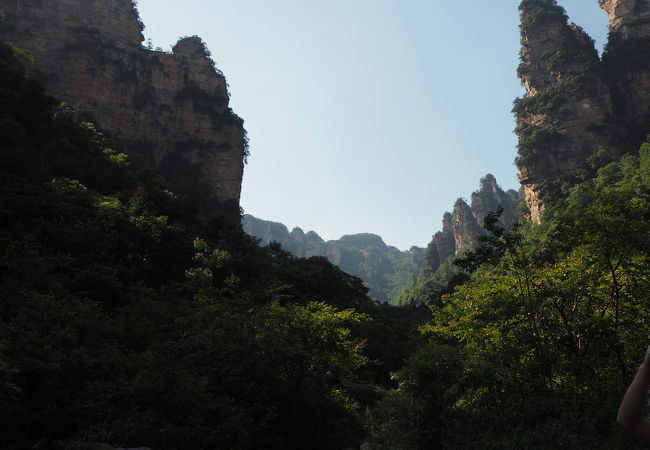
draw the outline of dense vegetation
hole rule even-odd
[[[242,220],[242,227],[247,233],[260,239],[263,246],[276,241],[283,249],[296,256],[312,255],[325,257],[347,273],[359,277],[368,289],[370,298],[380,302],[389,302],[396,298],[418,273],[422,265],[423,249],[414,246],[407,251],[401,251],[395,247],[386,245],[380,236],[370,233],[360,233],[352,235],[344,235],[340,239],[325,241],[314,231],[305,232],[297,227],[290,232],[284,224],[257,218],[246,213]]]
[[[322,258],[296,259],[275,246],[261,248],[226,217],[198,215],[192,199],[171,193],[162,178],[129,162],[127,156],[114,151],[92,124],[79,119],[72,110],[45,95],[39,86],[25,77],[18,50],[4,44],[0,46],[0,273],[0,422],[0,448],[79,448],[80,443],[105,442],[118,446],[148,446],[159,449],[333,449],[359,444],[364,434],[364,412],[381,391],[391,387],[390,372],[398,369],[420,338],[414,330],[424,311],[413,308],[395,313],[371,301],[360,280],[340,271]]]
[[[648,297],[650,286],[650,144],[644,144],[638,156],[630,155],[601,169],[596,177],[572,188],[568,197],[548,212],[541,227],[522,226],[508,232],[488,222],[493,235],[458,262],[473,273],[470,280],[442,299],[441,305],[432,305],[433,321],[423,329],[430,338],[399,373],[399,389],[383,400],[381,421],[374,433],[392,448],[415,449],[445,448],[518,449],[524,448],[547,449],[579,448],[600,449],[637,448],[615,424],[616,408],[648,344],[650,303]]]
[[[53,100],[25,76],[19,51],[2,43],[0,53],[0,293],[0,448],[83,448],[83,442],[105,442],[118,446],[149,446],[155,449],[344,449],[369,438],[384,450],[465,449],[602,449],[635,448],[635,443],[614,424],[616,407],[642,355],[650,332],[650,145],[600,169],[595,177],[572,187],[536,228],[526,224],[505,231],[491,214],[481,246],[443,267],[448,276],[413,289],[405,302],[428,303],[430,310],[411,306],[397,308],[372,302],[360,280],[339,270],[323,258],[297,259],[274,245],[262,248],[226,217],[201,215],[192,199],[171,192],[163,178],[139,167],[112,148],[93,124],[80,120],[72,109]]]

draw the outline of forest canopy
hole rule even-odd
[[[650,144],[598,170],[596,176],[566,190],[568,195],[549,209],[538,227],[524,222],[510,229],[490,227],[480,246],[444,266],[446,276],[412,292],[422,306],[393,307],[371,301],[362,283],[321,258],[297,259],[274,244],[263,248],[228,218],[200,212],[195,201],[172,190],[163,176],[135,164],[102,134],[101,125],[82,120],[71,106],[59,103],[25,75],[24,54],[10,45],[0,44],[0,287],[0,419],[6,432],[0,434],[1,448],[87,448],[92,443],[160,449],[343,449],[367,444],[379,449],[514,449],[635,448],[636,443],[615,425],[615,410],[647,344],[650,277]]]
[[[391,386],[389,373],[396,369],[419,337],[412,326],[399,324],[413,322],[421,312],[410,310],[394,316],[369,299],[361,281],[341,271],[322,258],[297,259],[275,246],[262,248],[235,223],[217,215],[200,215],[192,199],[171,192],[162,176],[132,164],[126,155],[115,150],[94,124],[81,120],[73,109],[50,98],[40,86],[26,77],[19,51],[7,44],[0,44],[0,216],[0,419],[6,432],[0,433],[1,448],[79,448],[94,442],[165,449],[202,448],[240,449],[341,448],[358,443],[364,434],[363,413],[379,386]]]

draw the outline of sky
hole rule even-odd
[[[514,162],[516,147],[512,101],[524,93],[516,74],[519,56],[518,0],[254,0],[139,0],[138,7],[145,26],[145,38],[167,51],[182,36],[200,35],[229,83],[232,109],[244,119],[250,142],[251,155],[244,171],[241,205],[247,214],[316,232],[327,241],[348,234],[367,232],[381,235],[386,243],[404,250],[414,245],[424,247],[441,227],[442,216],[459,197],[469,198],[484,174],[493,173],[503,189],[519,189]],[[596,0],[559,0],[572,21],[583,27],[602,49],[607,35],[607,18]]]

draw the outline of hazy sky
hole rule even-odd
[[[232,109],[243,118],[250,138],[251,156],[244,175],[241,204],[247,214],[318,232],[324,239],[336,239],[345,234],[371,232],[381,235],[386,243],[405,249],[412,245],[425,246],[440,228],[442,215],[458,197],[468,198],[486,172],[494,174],[502,187],[519,189],[513,161],[517,151],[511,102],[523,92],[515,73],[518,62],[519,42],[517,0],[209,0],[139,0],[139,7],[147,38],[166,50],[182,36],[198,35],[203,38],[230,85]],[[606,38],[607,18],[596,0],[559,0],[573,21],[587,30],[601,48]]]

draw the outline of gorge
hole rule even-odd
[[[503,190],[489,172],[469,198],[458,198],[426,248],[396,249],[375,234],[361,233],[325,241],[315,232],[241,215],[239,202],[247,140],[242,120],[230,110],[228,86],[199,37],[182,38],[169,53],[142,47],[142,28],[134,2],[125,0],[0,0],[0,416],[2,449],[102,450],[137,449],[312,450],[619,449],[641,450],[641,444],[615,422],[617,408],[646,351],[650,327],[650,79],[650,2],[646,0],[600,0],[610,19],[610,41],[601,58],[586,32],[571,23],[557,0],[521,0],[520,7],[522,46],[519,74],[528,93],[514,105],[520,150],[516,163],[523,190]],[[414,164],[413,149],[405,144],[398,155]],[[439,177],[447,168],[432,163],[426,176]],[[359,120],[337,108],[352,126]],[[392,85],[379,93],[383,102]]]

